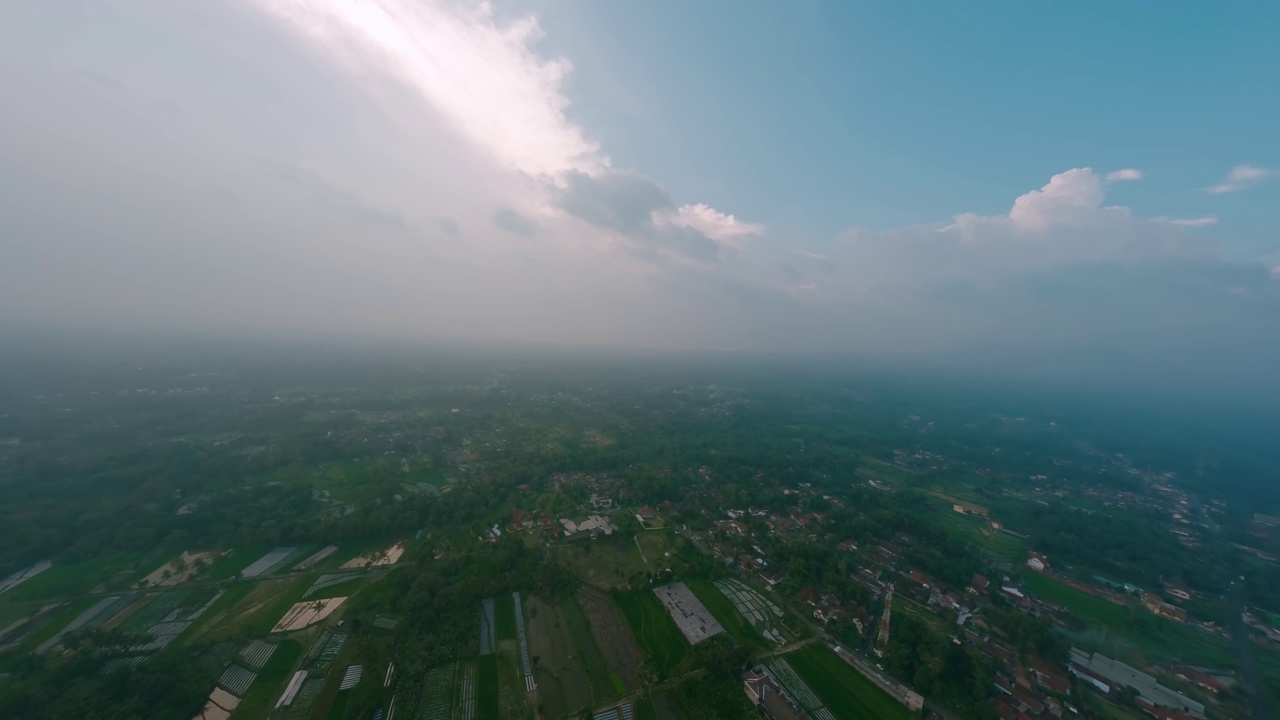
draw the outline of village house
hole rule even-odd
[[[1026,562],[1026,566],[1037,572],[1042,573],[1049,567],[1049,563],[1045,557],[1039,553],[1031,552],[1027,561]]]

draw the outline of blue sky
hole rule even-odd
[[[1276,222],[1280,48],[1273,43],[1280,7],[1261,3],[824,3],[508,1],[488,5],[454,0],[239,0],[181,3],[14,0],[0,10],[0,314],[0,322],[160,331],[213,329],[431,339],[464,338],[660,348],[822,353],[904,353],[1005,362],[1016,347],[1025,367],[1053,358],[1123,356],[1147,375],[1253,378],[1274,384],[1280,357],[1280,254]]]
[[[964,211],[994,212],[1053,172],[1072,167],[1141,168],[1148,182],[1125,187],[1118,199],[1153,215],[1214,214],[1255,241],[1270,218],[1260,196],[1208,197],[1199,191],[1239,163],[1274,165],[1280,142],[1271,127],[1280,112],[1280,94],[1274,91],[1280,6],[1269,3],[1164,2],[1158,10],[1141,3],[1084,2],[896,3],[657,2],[639,3],[551,2],[541,6],[547,48],[575,59],[573,116],[594,129],[620,162],[661,180],[679,195],[704,196],[731,209],[750,208],[766,222],[825,238],[852,223],[876,229],[945,218]]]

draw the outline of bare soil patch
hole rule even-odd
[[[170,561],[145,577],[137,585],[141,587],[169,587],[177,585],[190,579],[202,569],[210,566],[217,556],[211,552],[200,552],[194,553],[185,550],[180,557]]]
[[[589,706],[592,701],[590,681],[576,656],[576,648],[570,628],[557,605],[549,605],[535,595],[528,598],[528,633],[531,655],[536,657],[535,670],[541,697],[548,717],[560,717],[567,713]]]
[[[592,588],[584,587],[577,592],[577,599],[588,619],[592,633],[610,672],[619,676],[629,692],[637,689],[636,670],[643,661],[644,657],[622,613],[608,596]]]

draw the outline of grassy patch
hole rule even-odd
[[[660,532],[645,532],[636,535],[636,542],[644,558],[655,568],[663,567],[665,559],[664,554],[667,550],[668,540],[666,533]]]
[[[495,631],[497,640],[506,640],[516,638],[516,629],[514,603],[514,597],[508,593],[501,593],[494,597],[495,609]]]
[[[657,714],[651,701],[647,699],[641,699],[635,703],[636,716],[640,720],[658,720]]]
[[[690,646],[658,598],[649,590],[618,593],[614,598],[626,619],[649,664],[662,676],[668,675],[684,656]]]
[[[912,717],[907,709],[845,662],[826,646],[812,644],[786,656],[787,662],[837,718],[852,720],[871,718],[888,720]]]
[[[1029,591],[1035,596],[1063,606],[1083,620],[1115,630],[1129,626],[1132,608],[1121,605],[1076,589],[1040,573],[1029,572],[1024,574],[1023,579]]]
[[[1234,656],[1226,640],[1196,627],[1156,616],[1136,605],[1120,605],[1073,588],[1047,576],[1029,572],[1024,575],[1024,581],[1031,593],[1061,605],[1091,626],[1103,630],[1106,635],[1150,655],[1195,665],[1225,668],[1235,667]]]
[[[261,671],[233,715],[234,720],[267,717],[273,704],[283,690],[303,652],[303,645],[293,640],[284,640],[274,652]]]

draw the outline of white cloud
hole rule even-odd
[[[1239,165],[1231,170],[1222,183],[1210,187],[1205,190],[1210,194],[1220,194],[1238,191],[1255,185],[1270,177],[1273,173],[1271,170],[1256,166],[1246,165]]]
[[[388,77],[398,85],[394,109],[403,109],[403,89],[444,118],[455,131],[502,166],[534,179],[523,198],[497,198],[501,207],[492,219],[509,232],[530,236],[531,218],[518,222],[509,207],[522,207],[545,220],[566,211],[598,228],[609,228],[634,241],[638,235],[667,240],[669,252],[706,258],[713,256],[715,245],[736,248],[745,237],[763,233],[764,228],[702,204],[677,206],[661,186],[632,172],[612,169],[608,156],[565,113],[571,103],[563,88],[572,68],[566,59],[544,57],[535,46],[542,34],[537,18],[529,15],[513,22],[501,22],[488,2],[475,6],[447,0],[248,0],[266,10],[294,34],[302,36],[359,81]],[[674,231],[663,236],[657,229]]]
[[[720,244],[737,247],[743,237],[764,234],[764,226],[740,221],[733,215],[720,212],[704,204],[680,206],[676,212],[666,217],[667,222],[677,226],[695,229]]]
[[[1089,168],[1077,168],[1053,176],[1043,188],[1031,191],[1017,198],[1009,214],[1009,219],[1017,230],[1027,232],[1043,231],[1055,225],[1076,222],[1085,219],[1099,207],[1104,195],[1101,179]]]
[[[1106,174],[1104,181],[1108,184],[1125,181],[1137,181],[1143,179],[1144,175],[1142,171],[1135,169],[1120,169]]]
[[[1217,217],[1208,216],[1195,218],[1172,218],[1165,216],[1151,218],[1151,222],[1160,223],[1184,227],[1203,227],[1213,225],[1217,223]]]
[[[822,279],[822,301],[834,316],[878,333],[893,332],[904,346],[937,347],[981,341],[1002,342],[1021,333],[1065,344],[1106,337],[1106,342],[1127,342],[1121,333],[1125,322],[1143,322],[1154,337],[1161,327],[1184,321],[1168,304],[1190,303],[1201,288],[1241,286],[1257,281],[1248,264],[1228,265],[1217,258],[1212,243],[1198,241],[1188,230],[1214,223],[1214,218],[1141,218],[1124,207],[1106,206],[1103,179],[1086,167],[1057,174],[1043,187],[1018,197],[1007,215],[962,214],[943,224],[910,226],[878,232],[858,228],[845,232]],[[794,274],[779,274],[778,285],[795,286]],[[815,282],[811,273],[802,282]]]
[[[363,0],[249,0],[280,19],[293,31],[307,38],[358,78],[385,76],[393,78],[444,116],[458,132],[508,167],[536,176],[575,170],[593,172],[610,164],[594,142],[564,114],[569,103],[562,86],[572,67],[566,60],[544,58],[534,47],[542,33],[536,18],[528,17],[506,24],[500,23],[487,3],[476,6],[455,4],[446,0]]]

